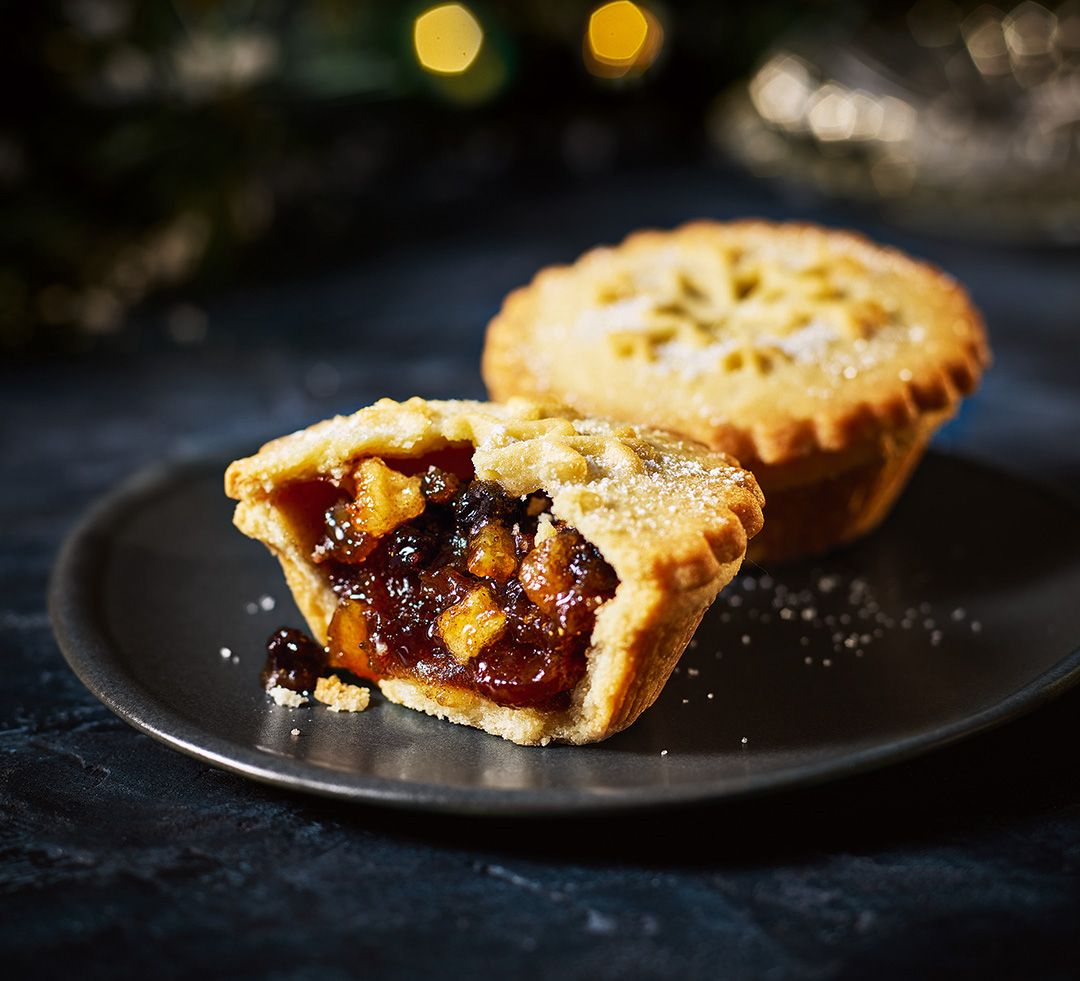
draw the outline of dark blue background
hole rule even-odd
[[[989,325],[997,362],[980,390],[937,444],[1072,492],[1080,485],[1080,255],[1075,251],[1023,251],[920,237],[806,202],[777,200],[718,170],[633,173],[565,193],[523,198],[488,215],[463,208],[459,230],[329,269],[323,276],[233,292],[210,301],[208,339],[190,347],[175,345],[152,312],[128,336],[128,349],[73,360],[9,362],[1,371],[4,479],[0,484],[0,679],[0,944],[7,967],[31,976],[413,977],[417,976],[827,978],[993,977],[1064,978],[1080,974],[1080,690],[1019,722],[931,757],[829,787],[740,805],[584,820],[498,821],[404,814],[301,797],[250,783],[170,751],[128,728],[95,700],[65,668],[43,609],[46,580],[60,540],[87,504],[140,466],[201,451],[254,448],[259,441],[384,396],[481,397],[478,363],[484,325],[504,294],[541,267],[643,225],[669,225],[694,217],[795,217],[856,226],[942,265],[969,286]]]

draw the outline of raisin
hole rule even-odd
[[[421,491],[429,502],[440,505],[449,503],[459,492],[462,480],[454,474],[431,465],[421,476]]]
[[[511,524],[510,516],[519,502],[511,498],[498,484],[488,481],[471,481],[454,501],[455,516],[459,527],[470,531],[483,525],[494,523]]]
[[[267,657],[261,676],[261,682],[266,690],[279,686],[296,691],[312,691],[318,678],[326,667],[326,651],[307,635],[295,629],[280,626],[267,640]]]
[[[577,584],[576,588],[585,595],[594,596],[607,596],[614,592],[618,584],[618,579],[613,569],[603,558],[599,551],[594,545],[578,535],[580,540],[575,547],[569,565],[569,569]]]
[[[431,531],[414,524],[409,524],[396,530],[386,543],[386,551],[388,564],[397,571],[407,570],[418,570],[428,564],[439,550],[439,544]]]
[[[322,563],[331,558],[339,562],[350,563],[362,563],[370,554],[378,543],[378,538],[360,529],[356,522],[355,505],[350,502],[340,502],[326,511],[324,521],[325,535],[321,543],[316,546],[312,557],[316,563]]]
[[[475,683],[480,692],[497,703],[519,707],[556,707],[553,703],[568,700],[568,692],[584,675],[585,663],[583,652],[567,656],[561,651],[538,651],[520,650],[503,652],[501,656],[479,658],[476,665]]]

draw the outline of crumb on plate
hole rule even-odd
[[[307,704],[309,700],[305,695],[279,685],[267,690],[267,693],[278,705],[293,708]]]
[[[318,679],[314,693],[314,698],[327,705],[330,710],[340,712],[362,712],[368,707],[370,699],[370,692],[368,688],[345,683],[336,675]]]

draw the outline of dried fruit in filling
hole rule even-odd
[[[510,497],[499,485],[433,466],[409,476],[371,457],[357,465],[355,498],[345,496],[325,510],[323,535],[312,555],[329,577],[340,603],[329,627],[329,665],[369,678],[418,678],[441,687],[468,689],[506,706],[557,708],[568,704],[570,692],[585,674],[587,652],[598,608],[614,595],[618,581],[613,569],[579,532],[550,517],[550,501],[541,493],[522,499]]]

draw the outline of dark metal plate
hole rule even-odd
[[[316,705],[289,711],[270,702],[258,686],[264,639],[278,624],[301,624],[274,560],[231,527],[231,505],[220,490],[225,461],[176,464],[137,476],[98,505],[69,539],[54,573],[49,600],[55,631],[67,661],[90,690],[126,721],[183,752],[261,781],[320,794],[410,808],[496,814],[568,813],[738,797],[831,779],[897,761],[1009,720],[1058,693],[1080,678],[1080,521],[1075,507],[1024,480],[954,458],[929,455],[886,526],[863,542],[817,563],[747,571],[721,595],[656,705],[626,732],[594,747],[524,748],[387,703],[377,696],[363,715],[336,715]]]

